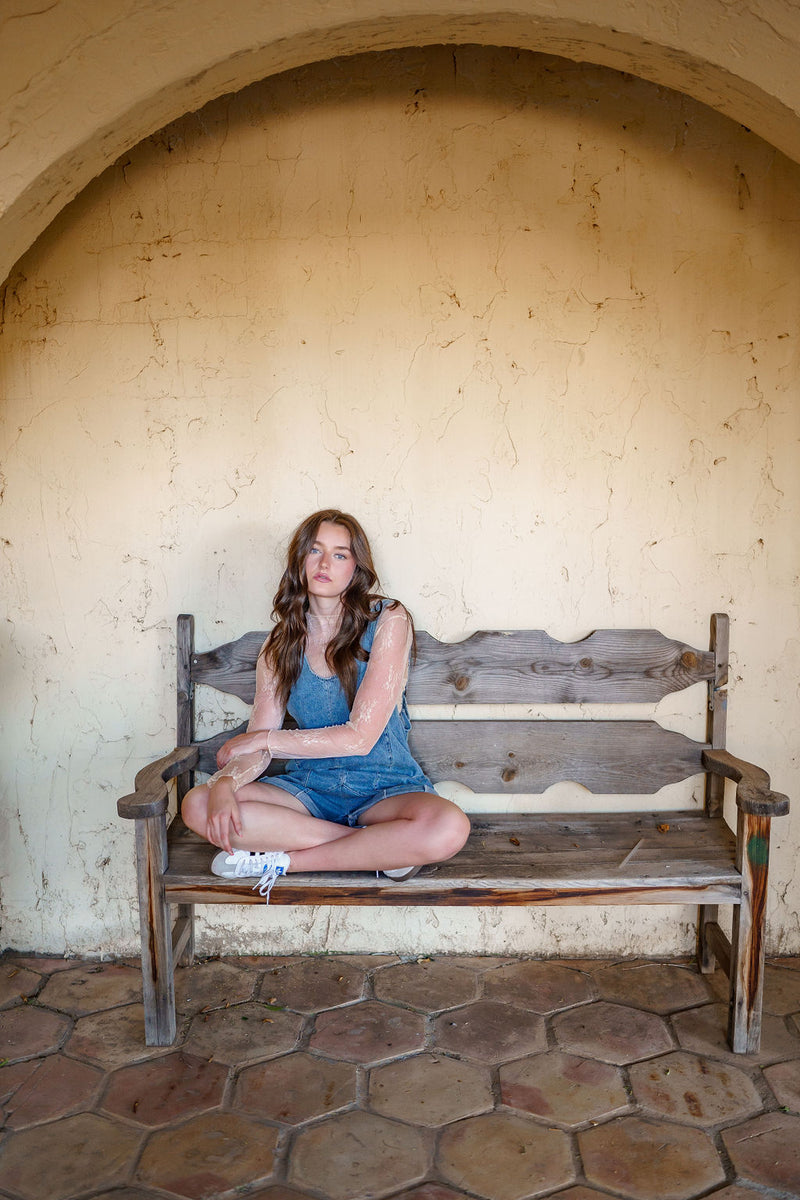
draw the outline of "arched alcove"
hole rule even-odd
[[[438,0],[420,5],[417,0],[331,0],[309,5],[287,5],[281,0],[238,0],[234,20],[222,0],[144,0],[140,3],[91,5],[84,0],[61,0],[44,8],[30,0],[19,0],[0,20],[0,42],[5,51],[0,79],[0,279],[67,202],[125,150],[170,121],[216,97],[285,69],[336,56],[415,45],[472,43],[530,49],[613,67],[683,92],[745,124],[790,156],[800,158],[800,81],[796,67],[800,41],[800,19],[796,9],[774,0],[733,10],[724,0],[697,0],[692,5],[670,6],[654,1],[632,5],[622,0],[568,0],[555,6],[545,0],[510,0],[501,7],[483,0]]]
[[[420,625],[449,638],[483,627],[539,626],[575,638],[596,625],[652,625],[702,643],[709,612],[731,611],[736,670],[731,707],[732,742],[747,756],[772,768],[776,787],[791,793],[793,713],[775,723],[776,703],[793,704],[798,648],[792,625],[797,511],[796,311],[800,167],[707,106],[624,73],[521,51],[465,46],[387,52],[315,64],[264,81],[173,123],[134,148],[67,207],[21,261],[6,295],[3,390],[10,433],[4,464],[9,741],[24,748],[12,784],[5,936],[20,948],[134,950],[130,832],[114,815],[114,800],[140,765],[172,745],[173,614],[195,611],[201,646],[265,625],[282,543],[294,521],[325,502],[356,510],[372,535],[386,589],[409,603]],[[397,948],[586,952],[600,934],[606,952],[689,950],[689,922],[629,911],[575,924],[569,913],[436,915],[392,914],[308,913],[288,926],[280,914],[207,914],[205,949]],[[773,875],[772,949],[796,950],[795,837],[783,828]]]

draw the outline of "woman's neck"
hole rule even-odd
[[[323,627],[333,629],[340,624],[343,612],[343,607],[339,598],[335,597],[330,599],[310,596],[307,618]]]

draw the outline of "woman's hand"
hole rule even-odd
[[[217,767],[224,767],[234,757],[254,752],[262,752],[267,749],[267,730],[257,730],[250,732],[246,732],[233,737],[224,743],[217,752]]]
[[[239,838],[242,834],[242,825],[240,809],[236,799],[231,780],[224,776],[210,787],[208,800],[206,837],[208,841],[232,854],[231,836],[233,832]]]

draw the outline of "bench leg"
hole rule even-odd
[[[176,1028],[171,920],[162,880],[167,861],[166,822],[164,815],[158,817],[140,818],[135,821],[138,893],[141,936],[141,963],[146,1041],[147,1045],[171,1045],[175,1040]]]
[[[700,905],[698,912],[697,939],[697,953],[698,967],[701,973],[710,974],[714,972],[716,965],[716,956],[712,948],[708,934],[709,926],[718,924],[718,905]]]
[[[765,947],[765,928],[770,829],[770,818],[738,812],[737,865],[742,873],[742,901],[734,909],[731,941],[730,1006],[728,1037],[732,1049],[738,1053],[757,1052],[760,1046]]]

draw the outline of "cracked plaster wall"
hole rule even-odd
[[[385,587],[410,605],[419,626],[453,639],[480,628],[535,625],[570,640],[602,625],[653,626],[703,645],[712,610],[732,614],[731,748],[770,769],[775,787],[796,796],[800,641],[797,618],[798,433],[797,335],[800,168],[758,138],[697,102],[613,71],[520,52],[464,47],[395,52],[307,67],[219,100],[143,142],[80,194],[22,260],[5,288],[2,329],[4,673],[3,943],[42,951],[116,953],[136,949],[131,826],[116,819],[115,797],[130,789],[136,769],[174,744],[174,614],[194,611],[201,648],[265,625],[288,530],[318,504],[339,504],[358,513],[371,534]],[[203,949],[352,949],[652,953],[692,949],[691,910],[305,910],[209,908],[202,910]],[[800,951],[797,817],[775,822],[769,948]],[[664,719],[702,734],[700,695],[694,713],[665,711]],[[200,698],[204,713],[239,720],[239,704]],[[574,808],[575,797],[559,790],[547,802]]]

